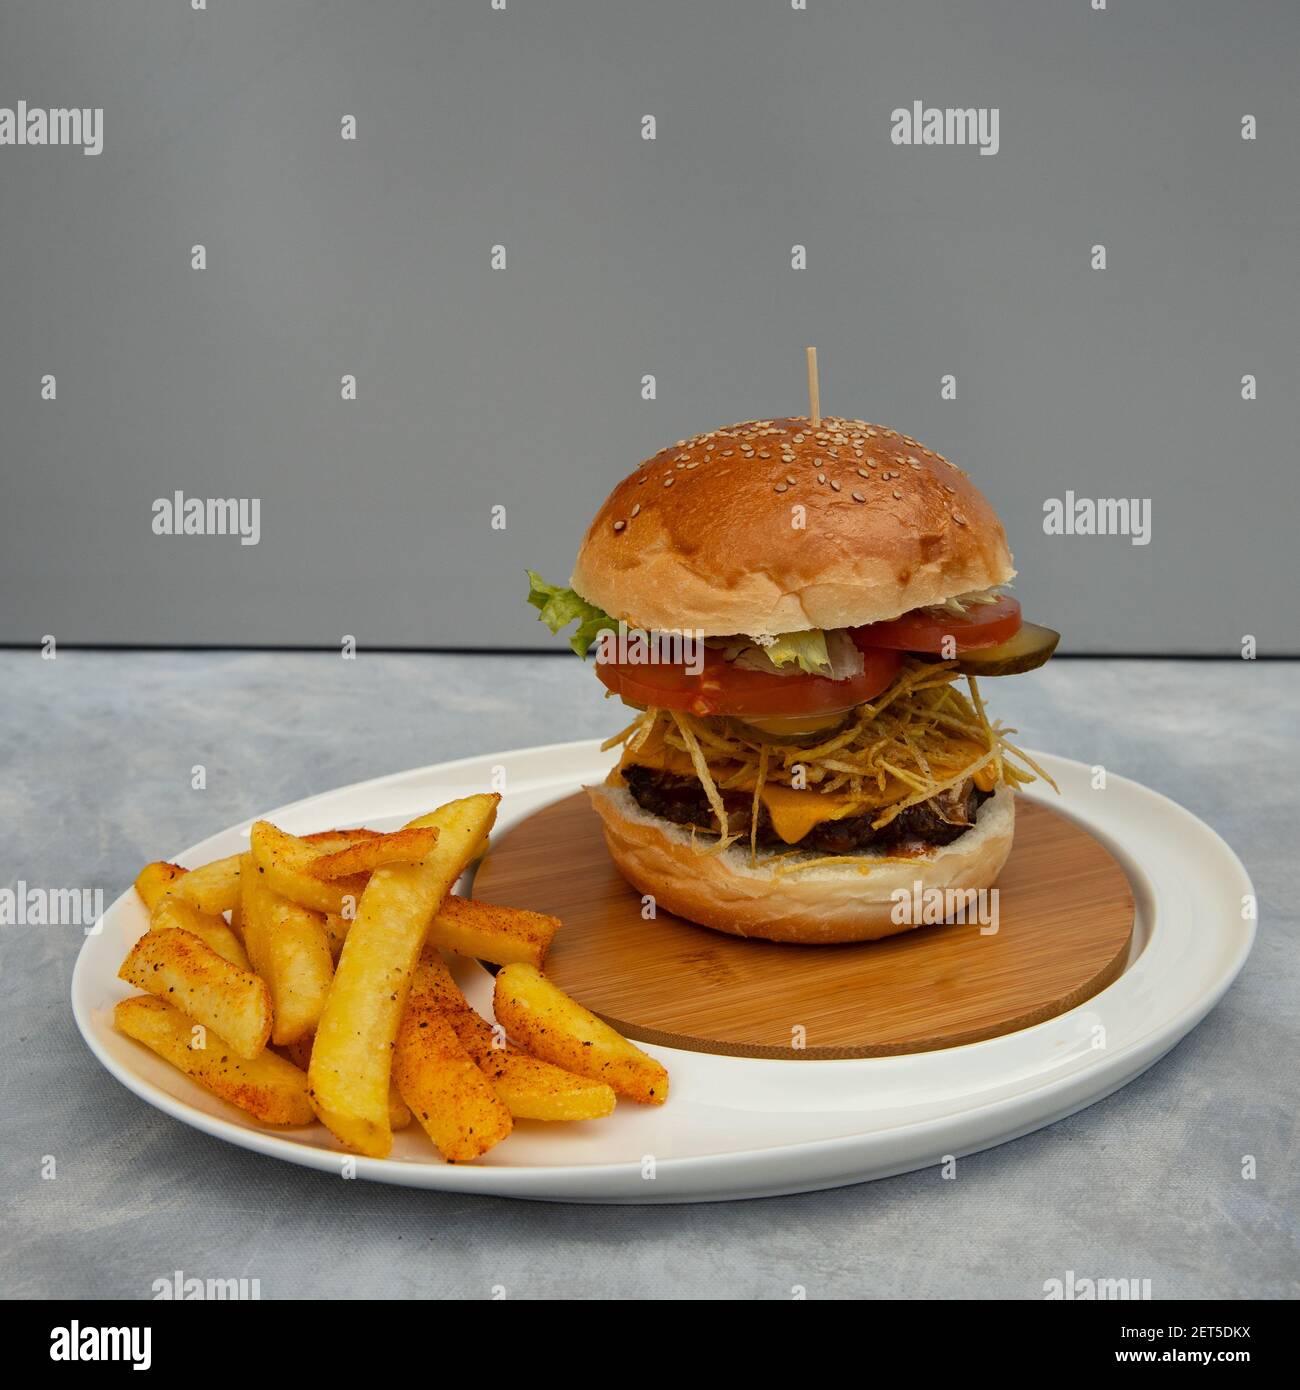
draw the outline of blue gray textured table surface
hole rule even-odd
[[[955,1181],[934,1170],[807,1196],[694,1207],[610,1208],[534,1204],[344,1182],[230,1147],[153,1111],[105,1073],[84,1046],[71,1017],[68,985],[82,933],[75,927],[0,927],[0,1157],[5,1213],[0,1239],[0,1296],[146,1298],[170,1274],[258,1278],[262,1298],[296,1297],[550,1297],[763,1297],[925,1296],[1042,1298],[1044,1281],[1067,1276],[1150,1278],[1154,1297],[1295,1297],[1300,1291],[1300,1067],[1296,1067],[1300,957],[1295,890],[1300,711],[1294,663],[1073,660],[992,686],[995,712],[1021,729],[1021,741],[1128,775],[1178,800],[1216,829],[1246,862],[1260,900],[1260,935],[1242,977],[1204,1023],[1150,1071],[1115,1095],[1039,1133],[961,1161]],[[110,902],[144,863],[285,801],[375,775],[461,756],[611,732],[620,722],[578,660],[567,657],[252,653],[105,653],[61,650],[53,662],[29,652],[0,652],[0,805],[6,830],[0,885],[101,886]],[[207,767],[207,789],[191,790],[191,767]],[[1254,1155],[1257,1176],[1243,1178],[1243,1155]]]

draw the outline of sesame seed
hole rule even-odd
[[[787,490],[787,485],[783,483],[779,483],[775,486],[774,491],[779,494],[783,493]]]
[[[836,480],[831,480],[830,485],[833,491],[839,492],[841,489],[840,483]]]
[[[770,458],[770,453],[765,450],[760,450],[758,456],[762,459],[766,459]]]
[[[908,456],[906,462],[914,469],[919,469],[921,465],[918,459],[913,456]]]
[[[866,501],[864,495],[856,491],[851,494],[853,499],[857,502],[861,503]]]
[[[664,481],[663,486],[667,488],[672,486],[674,482],[674,477],[669,475]]]
[[[699,465],[699,461],[693,461],[686,465],[686,471],[690,471],[696,469]]]
[[[630,516],[634,518],[638,515],[641,509],[641,504],[638,503],[633,506]]]
[[[613,530],[617,533],[622,531],[626,528],[627,522],[624,520],[619,520],[614,523]]]
[[[824,473],[819,473],[817,476],[817,480],[819,484],[824,484],[826,481],[826,477]]]
[[[794,485],[796,482],[796,477],[792,474],[787,474],[786,477],[786,482],[791,485]]]
[[[893,498],[896,500],[901,500],[902,493],[899,490],[895,489],[892,493]]]
[[[959,525],[965,526],[967,523],[965,517],[958,513],[953,512],[952,515],[955,522]]]
[[[861,467],[855,469],[858,475],[864,478],[870,478],[870,473],[865,469]]]

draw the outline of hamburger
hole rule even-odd
[[[900,891],[984,889],[995,883],[1013,845],[1016,788],[1044,774],[988,713],[979,680],[1033,670],[1052,656],[1059,634],[1023,621],[1018,601],[1005,591],[1015,574],[1002,524],[962,469],[896,430],[854,419],[795,417],[744,422],[678,442],[644,462],[610,494],[585,534],[568,587],[552,586],[530,571],[530,600],[553,633],[575,625],[569,642],[583,657],[596,645],[596,675],[636,716],[604,746],[621,752],[604,785],[588,789],[613,861],[632,887],[676,915],[719,931],[785,942],[827,943],[879,939],[913,927],[897,909]]]

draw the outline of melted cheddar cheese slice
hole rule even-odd
[[[759,796],[777,835],[787,844],[796,844],[820,824],[888,806],[908,795],[913,790],[903,782],[890,778],[883,792],[874,787],[860,794],[846,792],[824,793],[814,789],[798,790],[767,779]],[[657,729],[634,751],[625,750],[617,768],[619,773],[632,765],[692,778],[697,775],[689,753],[666,745],[661,729]],[[996,774],[990,764],[974,775],[975,784],[985,791],[993,790]],[[710,761],[710,770],[719,783],[737,770],[734,763]],[[751,774],[728,789],[752,792],[757,778]],[[968,752],[978,756],[979,749],[973,747]]]

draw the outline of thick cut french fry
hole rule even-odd
[[[267,887],[281,896],[317,912],[347,915],[359,902],[366,885],[366,878],[358,876],[327,882],[316,878],[309,869],[321,853],[321,847],[282,831],[267,821],[256,821],[250,831],[250,848],[258,871]]]
[[[174,1004],[192,1019],[217,1033],[240,1058],[251,1059],[263,1051],[271,1033],[272,1011],[270,995],[265,983],[257,976],[235,966],[195,936],[183,929],[146,932],[134,945],[118,973],[122,980]]]
[[[291,902],[270,891],[249,854],[243,874],[242,907],[246,946],[254,968],[270,988],[274,1016],[272,1042],[283,1045],[315,1032],[332,980],[334,967],[322,915]]]
[[[440,831],[438,843],[422,865],[394,864],[377,868],[370,878],[349,931],[318,1028],[309,1071],[309,1087],[318,1116],[341,1141],[367,1155],[384,1157],[391,1148],[388,1099],[393,1044],[406,1002],[411,977],[433,917],[493,823],[500,798],[496,794],[473,796],[455,801],[411,823],[413,827],[434,826]]]
[[[147,908],[152,912],[173,884],[188,871],[176,864],[164,861],[155,861],[143,867],[135,881],[136,890]]]
[[[292,1043],[278,1047],[277,1051],[294,1065],[304,1072],[308,1072],[315,1035],[308,1034]],[[410,1125],[412,1118],[410,1110],[399,1094],[395,1082],[390,1085],[389,1102],[389,1117],[391,1129],[395,1132],[402,1130]]]
[[[444,902],[430,930],[430,940],[439,947],[461,955],[505,965],[522,962],[540,967],[561,924],[558,918],[529,910],[508,907],[450,895]]]
[[[204,913],[218,914],[226,912],[238,902],[240,886],[239,877],[240,855],[233,855],[189,871],[169,885],[165,892],[193,903]]]
[[[352,924],[350,920],[338,914],[330,913],[324,916],[324,925],[331,954],[336,964],[341,954],[348,931]]]
[[[435,827],[409,828],[364,839],[339,850],[322,854],[311,863],[309,873],[322,880],[332,881],[361,873],[368,874],[385,863],[420,863],[432,850],[437,841],[438,833]]]
[[[253,970],[243,944],[223,917],[203,912],[191,902],[172,895],[162,897],[151,914],[151,930],[181,929],[194,935],[236,967],[245,971]]]
[[[304,1072],[308,1070],[311,1056],[314,1034],[308,1034],[291,1043],[275,1045],[278,1052],[294,1065]]]
[[[197,1029],[193,1020],[166,1002],[146,993],[118,1002],[114,1016],[118,1030],[148,1047],[205,1088],[271,1126],[306,1126],[316,1118],[308,1100],[306,1075],[287,1061],[268,1050],[251,1060],[238,1057],[217,1034]]]
[[[524,962],[540,966],[561,923],[558,918],[528,910],[502,906],[448,894],[429,931],[429,942],[460,955],[501,964]],[[351,924],[346,918],[331,913],[326,919],[326,929],[334,956],[338,957]]]
[[[241,895],[232,906],[229,912],[229,927],[242,944],[243,940],[242,899],[242,866],[241,868]]]
[[[607,1082],[594,1080],[530,1055],[510,1045],[499,1047],[491,1024],[472,1009],[447,1013],[447,1018],[463,1046],[492,1085],[497,1096],[515,1118],[554,1122],[569,1122],[601,1118],[615,1111],[616,1093]]]
[[[366,839],[379,837],[381,832],[366,828],[355,828],[351,829],[335,829],[310,833],[299,838],[315,846],[320,853],[328,853],[345,848]]]
[[[432,968],[424,959],[415,969],[411,989],[397,1034],[393,1058],[393,1079],[414,1115],[444,1157],[453,1162],[474,1160],[509,1134],[513,1125],[510,1113],[458,1037],[426,979]]]
[[[491,1082],[496,1093],[514,1117],[554,1122],[596,1119],[612,1113],[616,1104],[615,1092],[607,1083],[593,1080],[531,1056],[506,1042],[468,1003],[436,949],[430,943],[422,958],[419,978],[426,999],[441,1009],[463,1046]]]
[[[668,1095],[668,1075],[664,1067],[559,989],[530,964],[511,964],[497,973],[494,990],[494,1014],[510,1036],[534,1055],[579,1074],[608,1084],[619,1094],[646,1104],[663,1104]]]

